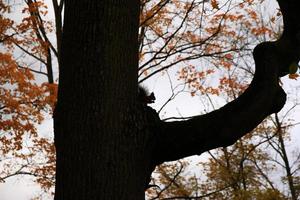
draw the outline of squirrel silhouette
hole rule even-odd
[[[149,95],[149,92],[144,87],[140,86],[138,88],[138,97],[139,101],[145,104],[149,104],[154,103],[156,99],[154,94],[152,91]]]

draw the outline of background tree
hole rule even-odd
[[[1,65],[1,84],[0,88],[1,92],[0,100],[1,106],[1,115],[0,126],[1,136],[0,140],[1,162],[0,181],[4,182],[9,178],[18,175],[30,175],[45,191],[53,192],[52,188],[55,182],[54,178],[55,174],[55,150],[52,139],[44,133],[38,132],[38,127],[44,120],[47,115],[52,113],[56,99],[57,84],[55,84],[53,66],[56,62],[54,58],[58,58],[57,48],[50,42],[49,37],[54,28],[51,21],[45,20],[47,13],[47,5],[42,1],[30,1],[32,0],[18,3],[3,1],[0,2],[1,8],[0,29],[1,53],[0,59]],[[57,25],[56,30],[61,30]],[[20,13],[19,17],[14,13]]]

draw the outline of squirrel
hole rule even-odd
[[[144,87],[139,85],[138,90],[138,99],[141,103],[148,104],[154,103],[156,99],[154,94],[152,91],[149,95],[149,92]]]

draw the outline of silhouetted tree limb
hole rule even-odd
[[[192,118],[186,121],[166,122],[162,123],[161,128],[161,132],[159,136],[155,153],[156,157],[154,162],[157,164],[167,161],[174,160],[193,155],[202,153],[210,149],[228,146],[253,129],[266,117],[271,114],[279,112],[284,105],[286,100],[286,94],[280,86],[278,81],[281,76],[288,74],[289,65],[294,62],[298,62],[300,57],[299,43],[300,37],[300,15],[296,10],[298,3],[296,0],[283,1],[279,0],[279,5],[282,10],[285,28],[281,38],[277,41],[273,42],[265,42],[256,46],[253,52],[256,70],[252,83],[240,97],[221,108],[210,113]]]

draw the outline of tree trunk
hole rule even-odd
[[[150,154],[149,146],[154,146],[144,142],[149,140],[143,126],[145,119],[142,111],[143,106],[136,103],[138,89],[137,84],[138,53],[137,38],[139,18],[139,0],[106,0],[89,1],[73,0],[66,2],[60,69],[58,103],[54,114],[55,142],[57,153],[57,167],[55,200],[92,200],[96,199],[125,200],[143,199],[145,186],[153,169],[149,168]]]

